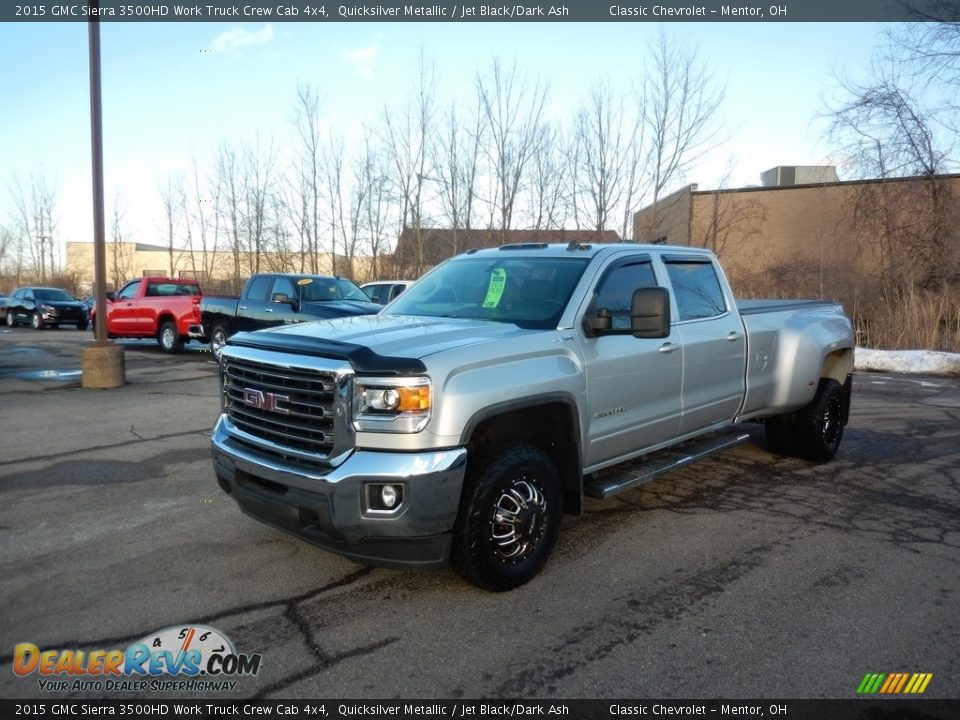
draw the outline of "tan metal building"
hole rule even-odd
[[[917,282],[931,287],[938,274],[938,265],[960,263],[957,229],[960,225],[960,175],[849,181],[820,181],[837,175],[834,169],[784,166],[763,173],[767,186],[699,191],[697,184],[689,185],[634,214],[634,241],[685,245],[711,248],[720,256],[737,294],[817,295],[841,298],[855,286],[880,279],[892,268],[902,275],[903,263],[917,263]],[[941,280],[949,280],[950,270],[945,267]]]

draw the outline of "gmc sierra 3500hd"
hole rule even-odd
[[[747,439],[737,422],[762,419],[771,450],[824,462],[837,452],[849,411],[854,340],[851,323],[836,303],[808,301],[736,301],[714,255],[707,250],[656,245],[523,245],[467,252],[438,266],[377,315],[313,322],[233,336],[226,344],[221,361],[221,413],[212,436],[213,463],[219,484],[252,517],[363,564],[405,568],[453,567],[476,586],[500,592],[528,582],[542,567],[558,535],[562,513],[580,513],[584,495],[602,499]]]

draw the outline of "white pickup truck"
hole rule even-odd
[[[222,354],[221,413],[212,436],[213,462],[219,484],[250,516],[363,564],[408,568],[453,567],[474,584],[492,591],[508,590],[529,581],[542,568],[558,534],[563,513],[581,513],[584,495],[602,499],[747,439],[741,421],[763,420],[770,449],[820,462],[830,460],[838,449],[849,410],[854,341],[851,323],[835,303],[808,301],[736,301],[713,253],[698,248],[631,245],[518,245],[467,252],[435,268],[379,314],[305,323],[231,337]]]

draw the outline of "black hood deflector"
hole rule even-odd
[[[400,375],[421,374],[426,372],[426,367],[420,359],[387,356],[379,355],[366,346],[326,339],[320,339],[283,333],[263,332],[242,332],[230,337],[227,342],[227,346],[238,346],[270,351],[280,351],[300,355],[319,357],[348,361],[357,373],[366,373],[386,375]]]

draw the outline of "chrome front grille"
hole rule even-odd
[[[296,455],[325,459],[335,452],[338,436],[337,406],[339,382],[337,373],[302,367],[292,367],[288,364],[276,365],[245,357],[238,357],[233,353],[225,353],[222,359],[222,386],[224,409],[235,428],[251,439],[260,440],[263,447],[274,452],[287,448]]]

